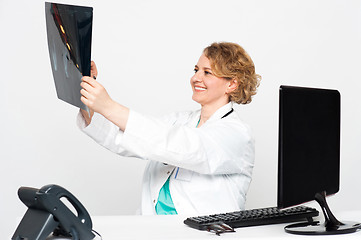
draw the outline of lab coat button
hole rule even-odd
[[[153,202],[154,203],[157,201],[154,199]]]
[[[170,171],[168,171],[167,174],[170,174]]]

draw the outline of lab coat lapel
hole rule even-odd
[[[209,118],[205,124],[207,124],[207,122],[211,122],[215,120],[219,120],[220,119],[224,116],[230,111],[232,110],[233,104],[234,103],[230,102],[229,103],[225,105],[220,108]]]
[[[171,165],[164,164],[159,162],[154,162],[154,167],[152,171],[153,173],[152,182],[150,183],[154,192],[153,191],[152,195],[157,195],[164,184],[173,171],[174,171],[175,167]]]

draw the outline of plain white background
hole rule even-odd
[[[334,211],[360,209],[361,129],[361,82],[361,0],[273,0],[248,0],[196,1],[192,0],[172,1],[161,0],[151,1],[77,1],[61,1],[60,2],[94,7],[92,59],[96,61],[99,72],[98,80],[105,86],[112,97],[119,102],[142,113],[161,115],[171,112],[200,108],[191,99],[189,80],[193,73],[193,69],[204,47],[215,41],[229,41],[236,42],[243,46],[253,58],[257,71],[263,78],[258,93],[251,104],[246,106],[236,106],[236,111],[253,128],[256,139],[256,164],[246,206],[252,208],[275,206],[277,201],[278,91],[280,84],[338,89],[341,93],[342,99],[341,183],[340,192],[327,200]],[[78,109],[57,99],[51,71],[47,45],[44,6],[44,1],[0,0],[0,43],[1,49],[0,70],[0,231],[1,235],[10,238],[15,230],[18,218],[24,215],[26,208],[17,195],[18,187],[26,186],[39,188],[50,183],[61,185],[73,193],[85,206],[91,215],[119,215],[134,214],[140,202],[140,187],[145,161],[120,157],[107,151],[80,132],[75,123]]]

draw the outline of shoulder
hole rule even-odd
[[[218,142],[228,142],[226,143],[232,142],[235,144],[249,144],[254,145],[254,138],[252,130],[250,126],[240,118],[236,111],[226,117],[221,119],[218,119],[202,126],[199,130],[201,130],[204,134]]]
[[[167,114],[162,117],[162,120],[168,123],[173,125],[176,124],[181,124],[181,125],[189,123],[189,122],[198,117],[199,119],[200,111],[201,110],[196,110],[194,111],[182,111],[174,112]]]
[[[252,134],[252,130],[249,124],[242,120],[238,113],[235,111],[228,117],[230,118],[226,118],[222,119],[224,123],[227,123],[234,127],[236,127],[243,131],[248,132],[251,136]]]
[[[207,128],[219,128],[232,130],[238,130],[247,132],[251,133],[251,129],[249,125],[244,121],[242,120],[236,111],[234,111],[226,117],[209,122],[209,124],[203,125]]]

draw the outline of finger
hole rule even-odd
[[[87,91],[83,89],[81,89],[80,92],[82,96],[83,97],[87,99],[92,99],[93,98],[91,93],[90,93]]]
[[[81,82],[80,86],[84,89],[89,92],[93,90],[95,88],[93,86],[88,83],[83,81],[84,82]]]
[[[86,83],[87,83],[92,86],[95,87],[97,83],[92,77],[84,76],[83,76],[81,80]]]
[[[94,101],[93,103],[92,99],[86,98],[85,96],[81,96],[80,100],[90,109],[92,110],[93,105]]]
[[[80,98],[80,99],[88,108],[90,103],[88,99],[83,96]]]
[[[87,83],[91,86],[96,89],[100,89],[104,87],[98,82],[94,79],[90,77],[85,76],[82,78],[83,82]]]

